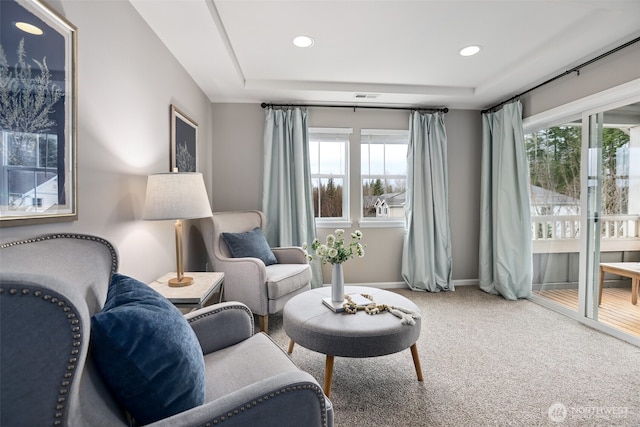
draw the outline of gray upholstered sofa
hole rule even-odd
[[[92,337],[92,315],[102,312],[111,277],[117,277],[118,256],[112,245],[100,237],[72,234],[55,234],[14,242],[1,242],[0,247],[0,370],[0,426],[126,426],[134,422],[113,394],[97,365],[96,347]],[[248,308],[241,303],[227,302],[189,313],[186,318],[200,344],[204,359],[206,395],[202,404],[149,424],[156,426],[204,426],[213,425],[236,426],[325,426],[334,424],[331,404],[313,377],[299,370],[280,348],[265,334],[253,334],[253,318]],[[189,384],[190,378],[184,378],[179,382]]]

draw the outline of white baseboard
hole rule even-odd
[[[453,280],[453,283],[455,287],[460,286],[478,286],[479,284],[479,280],[477,279],[461,279],[459,280]]]
[[[345,286],[363,286],[382,289],[401,289],[408,288],[405,282],[377,282],[373,283],[345,283]],[[462,279],[460,280],[453,280],[454,287],[463,286],[478,286],[478,279]],[[331,286],[328,282],[327,284],[323,284],[323,286]]]
[[[345,283],[345,286],[359,286],[375,288],[384,289],[395,289],[408,288],[404,282],[376,282],[374,283]],[[327,287],[331,286],[331,283],[326,283],[322,286]]]

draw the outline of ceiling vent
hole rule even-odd
[[[357,93],[353,96],[357,99],[375,99],[379,97],[380,95],[381,94],[362,93]]]

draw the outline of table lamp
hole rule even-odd
[[[184,276],[184,269],[182,252],[182,220],[210,217],[212,213],[202,175],[201,173],[185,173],[172,172],[153,174],[148,176],[143,219],[148,220],[175,220],[176,261],[177,265],[177,277],[169,280],[169,287],[181,287],[193,284],[193,278]]]

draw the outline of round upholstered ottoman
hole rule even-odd
[[[326,395],[330,396],[334,357],[355,357],[359,358],[380,356],[394,353],[410,348],[419,382],[423,379],[417,348],[415,344],[420,334],[421,322],[418,307],[408,299],[395,293],[375,288],[356,286],[346,286],[344,292],[348,294],[369,294],[377,304],[385,304],[418,314],[413,317],[415,324],[411,325],[403,323],[402,319],[388,311],[373,315],[368,314],[361,310],[354,314],[342,312],[336,313],[321,302],[331,295],[330,287],[316,288],[298,295],[289,300],[284,307],[283,318],[284,329],[291,340],[288,353],[293,351],[294,342],[308,349],[327,355],[325,371],[324,391]]]

